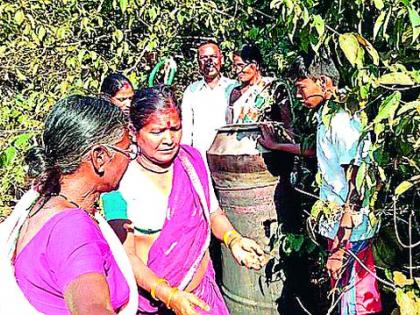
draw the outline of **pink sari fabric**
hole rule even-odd
[[[348,259],[343,274],[339,280],[331,279],[331,288],[337,287],[339,292],[342,296],[339,305],[340,315],[357,315],[378,313],[382,310],[380,293],[375,275],[376,275],[374,259],[371,240],[364,240],[356,242],[350,242],[348,250],[352,251],[365,265],[369,270],[367,270],[357,261],[350,255]],[[332,246],[332,241],[329,239],[328,244],[329,250]]]
[[[160,235],[153,244],[149,252],[148,265],[158,276],[167,279],[171,286],[176,286],[183,289],[187,286],[196,270],[197,266],[201,260],[209,245],[210,235],[210,226],[198,196],[179,156],[185,156],[193,165],[203,187],[207,204],[209,207],[209,186],[206,168],[199,152],[191,147],[187,146],[182,146],[178,155],[174,162],[172,189],[168,203],[168,214]],[[211,306],[210,312],[199,311],[202,314],[214,314],[223,315],[229,313],[215,281],[214,270],[210,262],[208,268],[201,282],[193,292]],[[154,301],[147,292],[142,291],[139,300],[139,305],[140,314],[164,314],[168,311],[162,303]]]
[[[111,251],[99,228],[82,209],[66,209],[50,218],[31,240],[22,249],[14,259],[15,275],[19,286],[28,300],[36,309],[44,314],[59,315],[70,314],[64,299],[64,293],[68,285],[75,279],[83,274],[92,273],[103,274],[106,278],[109,288],[112,305],[115,311],[127,303],[129,298],[129,290],[128,285],[113,256]]]

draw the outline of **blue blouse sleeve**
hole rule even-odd
[[[105,217],[107,221],[118,219],[128,219],[127,214],[127,203],[120,191],[114,191],[106,193],[101,195],[102,206],[104,211]]]

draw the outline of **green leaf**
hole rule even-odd
[[[311,209],[311,213],[310,213],[312,218],[316,220],[317,220],[319,215],[323,212],[324,204],[325,203],[321,200],[317,200],[313,205]]]
[[[176,16],[178,22],[181,26],[183,24],[185,17],[182,13],[183,12],[178,11],[177,15]]]
[[[380,178],[383,182],[386,180],[386,177],[384,169],[382,167],[378,167],[379,174]]]
[[[362,35],[356,33],[355,35],[359,43],[365,48],[372,58],[373,62],[375,65],[379,65],[379,55],[375,48],[374,48],[370,42],[365,39]]]
[[[354,66],[358,63],[359,55],[359,50],[360,46],[358,41],[356,37],[353,33],[344,33],[339,36],[339,45],[349,62]]]
[[[361,192],[361,189],[366,176],[366,171],[367,167],[366,163],[361,163],[360,167],[358,169],[356,177],[356,188],[359,193]]]
[[[392,120],[394,116],[396,110],[400,102],[401,97],[401,93],[397,91],[396,91],[385,99],[380,105],[378,113],[374,120],[375,123],[377,123],[384,119],[388,119]]]
[[[14,18],[16,23],[19,25],[21,25],[25,17],[24,13],[22,13],[24,12],[20,10],[18,11],[17,11]]]
[[[26,76],[18,69],[16,67],[16,74],[17,78],[19,81],[23,81],[26,80]]]
[[[392,6],[390,9],[389,7],[388,13],[386,17],[385,21],[383,25],[383,36],[385,40],[388,40],[389,36],[386,32],[387,32],[387,29],[391,15],[392,11]]]
[[[414,43],[419,36],[420,34],[420,17],[417,11],[411,6],[409,6],[408,9],[409,17],[413,30],[413,34],[412,43]]]
[[[399,196],[400,195],[402,194],[413,186],[413,183],[412,183],[408,181],[403,181],[403,182],[399,184],[395,190],[395,194]]]
[[[149,16],[152,22],[153,21],[156,19],[157,15],[157,11],[155,7],[153,7],[148,10]],[[207,19],[206,21],[208,21]]]
[[[384,6],[384,4],[382,0],[373,0],[374,2],[375,7],[379,10],[381,10]]]
[[[416,101],[413,101],[405,104],[398,110],[397,115],[402,115],[402,114],[414,109],[417,109],[420,113],[420,100]]]
[[[376,21],[374,25],[373,32],[373,39],[374,41],[384,21],[386,13],[384,12],[386,11],[382,11]]]
[[[33,135],[33,133],[25,133],[18,135],[14,140],[14,146],[16,146],[18,148],[22,148],[27,144],[29,140]]]
[[[313,22],[312,24],[315,28],[320,38],[324,34],[325,28],[325,23],[321,16],[319,15],[314,15],[313,18]]]
[[[38,30],[38,37],[40,41],[42,41],[46,34],[46,31],[44,27],[43,26],[39,26],[41,27]]]
[[[415,83],[412,79],[407,73],[401,72],[391,72],[393,73],[389,73],[385,74],[378,78],[377,83],[387,85],[392,85],[396,84],[401,85],[405,85],[410,86],[415,84]]]
[[[383,123],[375,123],[374,126],[374,132],[377,138],[378,137],[379,137],[381,133],[385,130],[385,127]]]
[[[115,38],[118,44],[119,43],[123,40],[124,35],[122,31],[120,30],[116,30],[113,35],[114,35]]]
[[[3,167],[9,166],[14,159],[16,155],[17,151],[13,146],[9,146],[4,152],[3,151],[0,157],[0,165]]]
[[[128,5],[128,0],[119,0],[119,5],[122,12],[123,13],[125,13],[126,10]]]

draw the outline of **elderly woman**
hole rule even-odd
[[[236,232],[219,206],[212,189],[203,159],[196,149],[185,145],[180,145],[182,130],[179,108],[171,91],[166,87],[154,87],[137,92],[133,100],[130,116],[135,129],[140,153],[136,160],[130,163],[119,188],[120,200],[107,200],[107,195],[103,198],[106,217],[115,226],[129,220],[133,223],[134,232],[122,236],[127,251],[130,256],[137,281],[141,288],[140,305],[140,314],[165,314],[170,308],[177,314],[215,314],[220,315],[229,314],[215,280],[215,276],[208,249],[210,240],[211,232],[229,247],[237,262],[249,268],[261,269],[264,259],[262,249],[253,241],[243,237]]]
[[[111,73],[103,80],[100,91],[102,95],[108,98],[112,103],[120,108],[123,112],[128,113],[134,93],[133,87],[129,79],[120,73]]]
[[[36,176],[33,187],[39,192],[39,198],[31,208],[18,237],[13,261],[17,283],[26,297],[36,310],[44,314],[114,314],[125,306],[129,299],[129,287],[111,252],[110,248],[93,216],[95,203],[100,194],[117,188],[129,162],[129,153],[127,149],[130,144],[124,116],[118,108],[104,100],[88,97],[72,96],[57,103],[47,118],[43,135],[43,145],[30,150],[26,158],[30,175]]]

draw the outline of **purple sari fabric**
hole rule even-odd
[[[207,172],[202,157],[198,151],[189,146],[182,146],[178,155],[174,162],[172,189],[168,201],[168,214],[160,235],[153,244],[149,252],[148,261],[148,267],[159,276],[167,279],[171,286],[176,286],[182,290],[188,285],[209,245],[210,235],[210,226],[205,214],[209,205],[209,186]],[[210,261],[206,272],[201,282],[193,292],[211,306],[210,312],[199,311],[203,314],[229,314],[215,280],[213,268]],[[162,303],[154,301],[147,292],[141,291],[139,299],[139,306],[140,314],[164,314],[167,310]],[[203,188],[207,204],[205,210],[201,205],[200,200],[182,161],[182,157],[187,158],[193,166]]]

